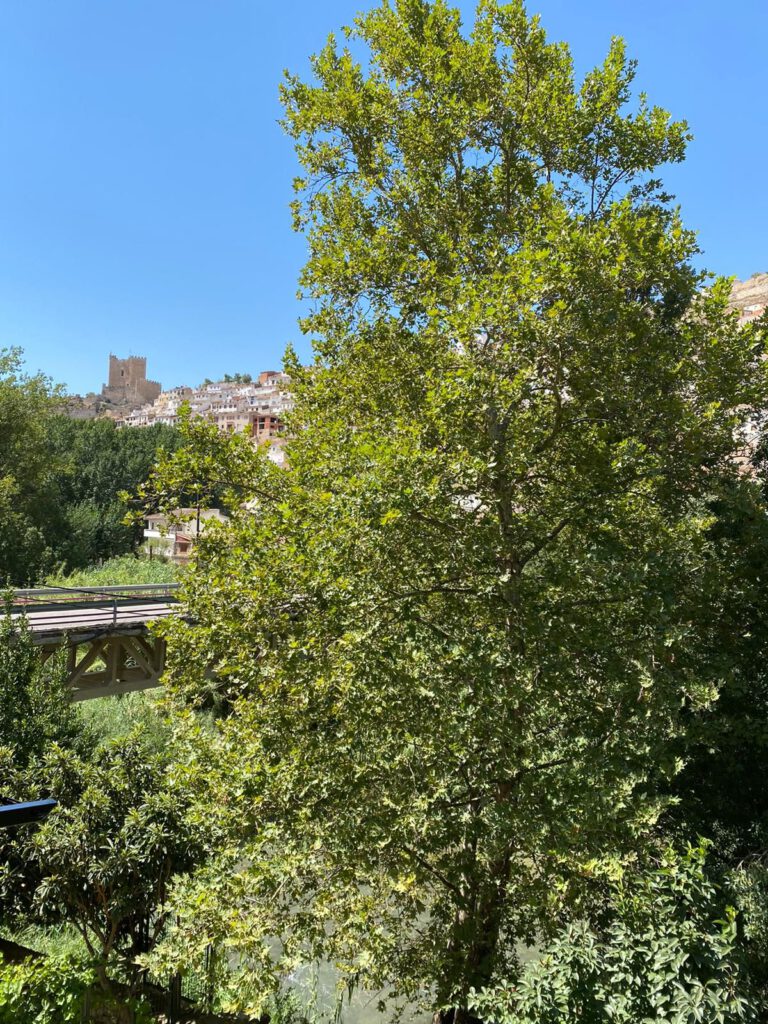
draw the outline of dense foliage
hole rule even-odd
[[[62,656],[54,656],[44,663],[30,633],[5,613],[0,620],[0,752],[3,748],[12,751],[14,764],[25,767],[30,761],[43,756],[52,743],[72,744],[80,732],[80,718],[68,699],[62,683]],[[3,796],[10,797],[10,793],[4,791]]]
[[[178,580],[182,569],[178,564],[159,558],[137,557],[127,554],[108,559],[100,565],[67,573],[57,573],[46,578],[45,585],[71,588],[126,585],[131,584],[172,583]]]
[[[744,955],[748,958],[751,982],[768,1002],[768,790],[762,781],[768,768],[768,620],[764,584],[768,576],[768,503],[765,486],[741,480],[722,490],[710,507],[715,518],[709,535],[728,574],[728,596],[719,607],[713,642],[729,667],[714,708],[690,715],[679,751],[686,764],[671,787],[677,802],[672,820],[688,842],[703,834],[715,841],[709,860],[709,871],[726,890],[740,913]],[[767,480],[764,441],[757,446],[753,462],[759,480]]]
[[[85,754],[54,748],[35,769],[15,778],[16,791],[51,793],[61,804],[33,836],[23,835],[2,846],[5,860],[12,867],[0,886],[0,903],[10,918],[47,922],[66,920],[79,931],[106,988],[109,971],[136,984],[142,979],[135,957],[151,950],[167,923],[162,908],[167,882],[175,872],[184,872],[200,858],[194,827],[185,821],[185,797],[168,783],[169,748],[138,727],[129,735],[103,744]],[[26,880],[20,892],[18,881]]]
[[[313,63],[313,83],[290,77],[284,89],[286,122],[303,166],[294,216],[310,242],[303,283],[315,306],[304,326],[314,337],[316,360],[309,369],[288,358],[296,401],[287,475],[239,440],[193,423],[190,446],[165,463],[155,493],[172,504],[183,488],[230,485],[231,526],[209,533],[186,586],[189,620],[170,624],[170,685],[181,703],[208,701],[212,686],[228,713],[213,731],[200,731],[191,713],[186,783],[195,790],[195,818],[208,828],[210,862],[174,891],[180,922],[160,961],[183,964],[205,933],[241,956],[240,998],[255,1013],[271,985],[306,958],[328,956],[350,987],[382,988],[393,999],[419,997],[449,1019],[467,1017],[472,993],[521,978],[520,944],[547,946],[571,927],[589,937],[611,909],[607,884],[664,846],[666,832],[693,826],[672,819],[673,781],[688,754],[687,733],[743,673],[743,634],[725,627],[748,602],[747,588],[717,530],[717,503],[731,494],[759,502],[757,485],[741,478],[735,455],[766,402],[763,325],[740,329],[727,309],[728,282],[710,282],[692,266],[697,246],[654,175],[659,164],[683,157],[687,127],[630,96],[635,68],[615,40],[604,63],[576,85],[567,47],[551,44],[520,3],[482,2],[471,36],[444,2],[401,0],[360,17],[351,33],[361,63],[332,39]],[[730,945],[715,945],[714,1015],[727,1005]]]
[[[88,965],[72,959],[58,957],[34,959],[12,964],[3,964],[0,958],[0,1024],[18,1024],[22,1021],[26,1024],[79,1024],[83,1019],[83,1010],[86,994],[94,980],[94,974]]]
[[[60,513],[55,558],[69,569],[77,569],[133,550],[141,539],[141,530],[124,524],[126,508],[120,496],[124,493],[132,494],[149,475],[160,449],[174,450],[179,442],[178,431],[161,423],[142,429],[118,429],[112,420],[77,421],[59,414],[49,421],[47,439],[53,461],[60,468],[52,484],[55,489],[54,502]]]
[[[0,580],[6,579],[18,583],[34,578],[44,564],[53,557],[45,528],[45,511],[47,482],[50,469],[46,457],[45,428],[56,396],[48,380],[41,375],[30,376],[23,373],[19,349],[0,349],[0,522]]]
[[[201,851],[196,827],[185,815],[189,800],[168,775],[175,756],[168,726],[150,701],[129,700],[129,715],[121,715],[122,701],[98,714],[86,713],[70,703],[63,689],[60,660],[53,658],[44,663],[24,626],[5,618],[0,639],[0,801],[55,797],[58,805],[43,825],[0,830],[0,926],[13,933],[31,924],[41,926],[67,925],[81,937],[83,957],[104,991],[125,999],[139,990],[144,975],[135,958],[151,950],[165,928],[164,895],[169,878],[199,862]],[[28,975],[0,970],[0,992],[23,992],[44,969],[32,965]],[[65,963],[50,967],[64,985]],[[80,969],[73,960],[73,985]]]
[[[582,920],[569,924],[525,965],[517,984],[509,984],[475,995],[472,1009],[482,1018],[501,1024],[633,1024],[643,1021],[661,1021],[678,1024],[694,1021],[730,1024],[753,1017],[746,999],[739,995],[739,962],[735,947],[737,930],[733,908],[723,909],[704,870],[705,849],[699,848],[679,857],[667,849],[653,870],[627,872],[627,876],[610,884],[608,907],[598,928]]]

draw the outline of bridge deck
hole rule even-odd
[[[99,632],[121,633],[128,627],[142,626],[168,616],[178,607],[164,598],[156,601],[128,602],[118,602],[114,605],[105,602],[86,605],[80,604],[76,607],[61,606],[42,610],[31,607],[22,612],[11,613],[16,618],[24,615],[28,627],[37,639],[44,642],[64,634]]]

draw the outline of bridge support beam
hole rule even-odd
[[[70,635],[67,639],[67,669],[65,681],[71,692],[73,702],[143,690],[158,687],[165,664],[166,645],[163,639],[145,634],[130,633],[81,637]],[[44,657],[49,657],[60,648],[60,644],[47,644],[43,647]]]

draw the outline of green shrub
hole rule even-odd
[[[75,1024],[80,1021],[86,993],[95,981],[94,971],[87,965],[71,958],[53,957],[42,957],[11,964],[0,962],[0,1024]]]
[[[69,746],[76,744],[82,729],[82,715],[71,703],[64,683],[65,653],[61,652],[43,662],[33,636],[21,621],[12,619],[7,609],[0,608],[0,748],[12,749],[15,766],[21,767],[44,754],[54,742]],[[0,794],[13,799],[14,793],[6,789],[7,777],[0,778]]]
[[[621,881],[611,883],[609,901],[603,921],[574,921],[538,950],[536,958],[525,965],[515,979],[470,996],[471,1009],[481,1020],[498,1024],[620,1024],[729,1024],[758,1020],[745,995],[746,980],[740,973],[735,910],[721,905],[716,889],[707,879],[704,869],[706,846],[701,846],[680,857],[668,850],[655,870],[628,873]]]

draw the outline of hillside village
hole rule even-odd
[[[177,425],[182,404],[188,404],[193,415],[209,417],[222,431],[246,432],[259,442],[270,444],[270,457],[282,463],[281,438],[284,417],[292,403],[288,376],[280,371],[267,370],[260,373],[254,381],[249,374],[239,374],[216,382],[206,381],[198,387],[176,386],[163,391],[160,383],[147,378],[147,361],[145,357],[133,356],[123,359],[110,354],[108,381],[99,394],[91,393],[85,397],[71,396],[68,402],[68,413],[75,418],[110,417],[125,427],[146,427],[155,424]],[[768,273],[756,273],[746,280],[734,282],[730,306],[739,313],[739,323],[746,323],[760,316],[768,306]]]
[[[66,411],[73,419],[92,419],[100,417],[112,419],[121,427],[148,427],[158,424],[173,426],[178,424],[182,405],[188,405],[192,415],[208,417],[223,431],[248,433],[256,442],[268,445],[268,456],[279,465],[283,463],[283,440],[281,436],[285,414],[292,405],[288,376],[281,371],[265,370],[254,379],[249,374],[239,374],[214,382],[207,380],[198,387],[178,386],[163,391],[159,383],[147,378],[147,359],[142,356],[129,356],[124,360],[110,353],[108,382],[104,384],[99,394],[90,393],[84,397],[74,395],[67,398]]]
[[[755,319],[761,315],[768,307],[768,273],[756,273],[743,282],[739,281],[734,282],[731,294],[731,307],[739,312],[739,322],[743,324]]]
[[[188,405],[193,416],[203,416],[212,420],[221,431],[246,433],[257,442],[269,445],[269,457],[279,464],[283,462],[281,433],[285,414],[291,407],[292,399],[288,390],[289,380],[287,375],[278,371],[264,371],[254,380],[239,378],[206,383],[196,388],[181,386],[162,392],[152,401],[134,409],[120,420],[124,427],[145,427],[160,423],[171,426],[177,425],[182,405]]]

